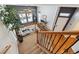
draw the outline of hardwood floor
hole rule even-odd
[[[23,42],[18,44],[19,53],[22,54],[26,53],[36,45],[36,33],[34,33],[36,32],[32,33],[24,37],[23,38]]]

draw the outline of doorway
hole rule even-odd
[[[56,20],[55,23],[54,28],[53,26],[53,31],[58,31],[56,32],[63,31],[64,31],[66,27],[74,13],[76,9],[75,7],[60,7],[60,9]]]

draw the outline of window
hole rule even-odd
[[[60,16],[66,16],[66,17],[70,16],[70,13],[60,13],[59,17]]]
[[[26,14],[24,13],[23,13],[19,14],[19,15],[21,23],[27,23]]]
[[[21,12],[20,14],[19,12],[19,16],[21,23],[33,22],[32,12],[28,13],[30,12],[27,13],[25,12]]]
[[[28,20],[28,22],[32,22],[33,21],[32,14],[33,13],[29,13],[27,14]]]
[[[30,22],[36,22],[37,20],[37,7],[33,6],[35,7],[31,6],[33,7],[28,6],[30,7],[27,6],[27,8],[23,8],[22,10],[18,10],[18,15],[20,20],[22,24]]]

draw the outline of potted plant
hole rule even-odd
[[[16,9],[14,7],[6,5],[4,8],[4,10],[1,10],[0,15],[2,17],[2,21],[8,29],[12,31],[15,30],[17,36],[19,35],[17,34],[19,30],[19,25],[20,27],[21,23],[19,20],[19,18],[18,18]]]
[[[18,30],[20,25],[20,22],[17,16],[17,12],[15,8],[11,6],[6,5],[4,8],[4,11],[1,11],[1,15],[3,18],[3,20],[2,20],[5,25],[11,30],[16,29],[14,30]]]

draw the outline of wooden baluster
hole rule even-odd
[[[61,46],[65,41],[66,38],[65,38],[63,34],[62,36],[57,43],[53,49],[53,53],[55,53]]]
[[[51,45],[50,50],[49,48],[50,52],[51,52],[53,48],[53,44],[55,39],[57,36],[57,34],[55,34],[55,36]]]
[[[45,48],[45,43],[47,35],[45,32],[44,43],[43,47],[44,46]]]
[[[52,34],[52,37],[50,41],[48,46],[48,50],[50,50],[51,47],[55,37],[57,36],[54,34]]]
[[[52,43],[51,38],[53,41],[52,36],[53,36],[55,35],[51,34],[51,36],[47,46],[47,50],[49,48],[50,42],[51,41]]]
[[[44,32],[44,37],[43,44],[43,48],[45,46],[45,42],[46,34]]]
[[[38,30],[37,32],[37,42],[39,45],[39,35],[40,37]]]
[[[47,37],[45,44],[45,49],[47,45],[47,42],[49,39],[50,34],[48,34]]]
[[[43,32],[41,38],[42,36],[42,42],[41,42],[43,47],[44,43],[44,34]]]
[[[41,45],[41,33],[39,33],[39,42]]]
[[[48,36],[48,34],[46,34],[45,40],[44,47],[46,47],[46,43]]]
[[[52,36],[52,34],[49,34],[48,39],[46,44],[46,48],[48,48],[49,43]]]
[[[37,44],[39,44],[39,34],[37,30]]]
[[[42,46],[43,42],[43,34],[41,32],[41,40],[40,38],[41,42],[40,42]]]
[[[46,36],[44,32],[43,34],[43,44],[42,42],[43,46],[42,44],[43,47],[45,43],[45,38]]]
[[[41,32],[41,44],[42,46],[43,35]]]
[[[61,34],[57,34],[57,35],[53,42],[52,46],[50,50],[50,52],[53,52],[54,49],[57,44],[62,36]]]
[[[36,34],[37,32],[37,39],[36,37],[37,41],[37,45],[39,43],[38,38],[39,40],[38,35],[39,37],[38,33],[39,34],[37,30]]]

